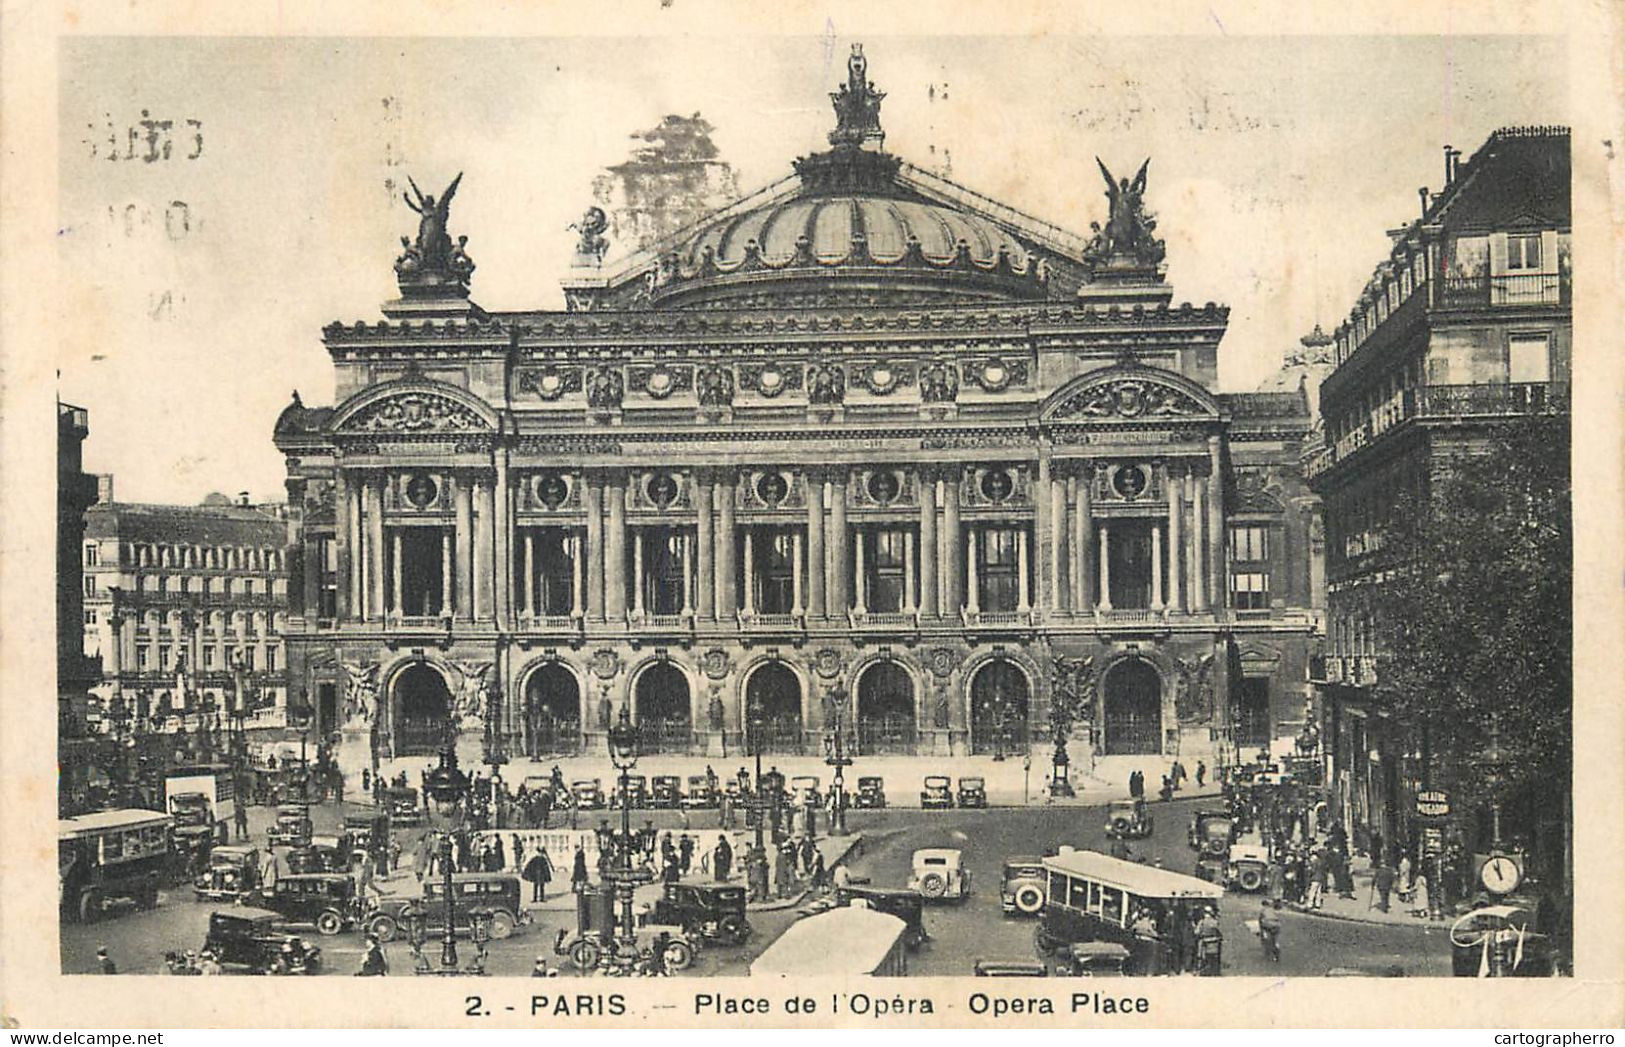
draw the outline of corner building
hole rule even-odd
[[[453,720],[467,743],[501,744],[510,755],[603,751],[605,729],[627,704],[647,751],[739,754],[757,701],[769,750],[816,753],[837,717],[860,753],[973,754],[1049,742],[1051,701],[1076,705],[1073,751],[1233,759],[1235,750],[1297,735],[1306,717],[1306,652],[1312,631],[1308,498],[1296,463],[1311,419],[1303,391],[1227,395],[1214,391],[1226,308],[1173,303],[1140,177],[1111,185],[1111,222],[1081,238],[943,180],[884,151],[877,92],[855,48],[828,150],[796,160],[794,173],[641,252],[604,264],[604,241],[587,225],[565,291],[567,310],[487,313],[467,298],[472,261],[447,233],[444,196],[396,264],[402,293],[377,322],[333,323],[323,333],[337,371],[337,407],[288,406],[274,429],[290,470],[290,687],[307,690],[325,731],[342,731],[344,760],[428,754]]]

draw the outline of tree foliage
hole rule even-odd
[[[1419,734],[1425,726],[1434,760],[1464,806],[1487,799],[1481,756],[1488,745],[1492,723],[1508,759],[1505,776],[1507,787],[1565,788],[1569,777],[1572,739],[1572,520],[1567,419],[1522,420],[1449,457],[1435,454],[1428,482],[1399,500],[1379,556],[1390,569],[1370,593],[1385,659],[1379,670],[1378,698],[1387,702],[1399,724]]]

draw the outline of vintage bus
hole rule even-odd
[[[1125,945],[1131,954],[1127,973],[1145,975],[1174,973],[1195,956],[1194,968],[1210,975],[1219,973],[1219,939],[1209,938],[1197,949],[1180,949],[1181,942],[1196,943],[1192,928],[1205,908],[1216,918],[1224,890],[1221,886],[1175,872],[1115,858],[1098,852],[1063,848],[1060,854],[1042,859],[1046,880],[1045,900],[1034,943],[1041,959],[1059,955],[1068,962],[1073,944],[1103,942]]]
[[[907,951],[908,925],[903,919],[868,908],[859,900],[798,921],[751,963],[750,976],[819,977],[877,976],[902,976],[907,974]]]
[[[108,912],[117,900],[125,900],[140,908],[156,907],[161,880],[172,871],[171,818],[157,811],[127,809],[91,813],[59,821],[59,857],[60,905],[63,918],[92,922]]]

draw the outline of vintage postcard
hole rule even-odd
[[[1335,16],[1264,3],[1099,10],[721,6],[653,1],[496,14],[476,4],[254,5],[190,17],[41,4],[8,13],[4,83],[5,677],[0,1012],[20,1026],[1139,1027],[1204,1024],[1617,1026],[1622,1015],[1619,380],[1620,11],[1600,4],[1436,9],[1357,3]]]

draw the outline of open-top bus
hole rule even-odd
[[[1144,975],[1176,973],[1182,951],[1176,947],[1182,935],[1196,936],[1193,929],[1205,909],[1216,918],[1224,887],[1178,873],[1112,857],[1098,852],[1063,848],[1060,854],[1042,859],[1046,878],[1044,906],[1034,942],[1040,957],[1069,953],[1071,945],[1082,942],[1108,942],[1126,946],[1132,957],[1126,973]],[[1221,941],[1211,934],[1196,949],[1197,969],[1210,974],[1219,973]]]

